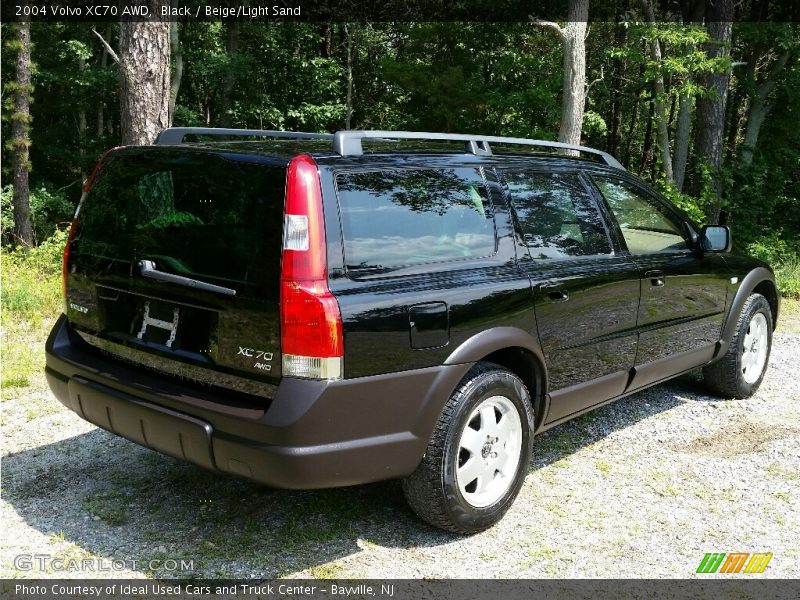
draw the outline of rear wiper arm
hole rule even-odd
[[[149,260],[141,260],[138,264],[140,273],[142,276],[157,280],[176,284],[205,291],[231,296],[236,295],[236,290],[230,288],[219,286],[205,282],[190,278],[161,271],[158,270],[155,263]]]

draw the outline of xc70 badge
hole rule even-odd
[[[254,368],[266,371],[271,371],[271,365],[266,363],[272,362],[273,357],[273,353],[246,347],[239,346],[238,356],[244,356],[248,358],[255,358],[256,362],[251,366]]]

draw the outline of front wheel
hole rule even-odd
[[[404,495],[412,508],[424,520],[445,530],[462,533],[474,533],[484,530],[499,521],[515,499],[524,480],[532,451],[532,435],[534,419],[530,395],[524,383],[514,374],[496,365],[481,363],[470,371],[450,398],[441,415],[422,461],[413,474],[403,481]]]
[[[721,395],[731,398],[746,398],[755,393],[764,377],[771,349],[773,325],[771,308],[765,297],[759,294],[751,294],[746,301],[739,316],[736,329],[726,354],[718,361],[704,368],[704,379],[710,388]]]

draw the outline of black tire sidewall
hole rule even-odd
[[[513,503],[524,481],[532,453],[532,434],[534,418],[529,393],[520,379],[505,370],[497,370],[483,374],[468,382],[463,389],[463,400],[452,415],[447,432],[442,460],[442,483],[447,517],[463,530],[476,532],[484,530],[498,521]],[[502,497],[492,505],[480,508],[472,506],[465,500],[458,487],[456,473],[460,437],[475,407],[488,397],[500,395],[508,398],[517,410],[522,427],[522,440],[520,457],[513,483]]]
[[[766,299],[759,295],[753,298],[746,307],[744,316],[740,322],[735,348],[736,356],[736,385],[742,397],[747,397],[753,394],[759,387],[766,373],[771,351],[773,326],[771,309]],[[747,329],[754,316],[759,313],[764,314],[767,324],[767,353],[763,367],[759,377],[754,383],[748,383],[744,378],[742,371],[742,361],[744,345]]]

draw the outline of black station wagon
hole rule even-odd
[[[343,131],[332,135],[264,131],[174,128],[163,131],[154,146],[114,148],[103,157],[86,183],[64,255],[65,311],[47,341],[47,376],[55,397],[86,420],[144,446],[210,469],[284,488],[324,488],[400,478],[409,504],[425,521],[454,532],[478,532],[499,520],[514,500],[527,473],[535,434],[628,394],[702,366],[709,387],[725,397],[748,397],[763,379],[779,305],[773,273],[764,263],[730,254],[730,232],[725,226],[700,227],[601,150],[525,139],[385,131]]]

